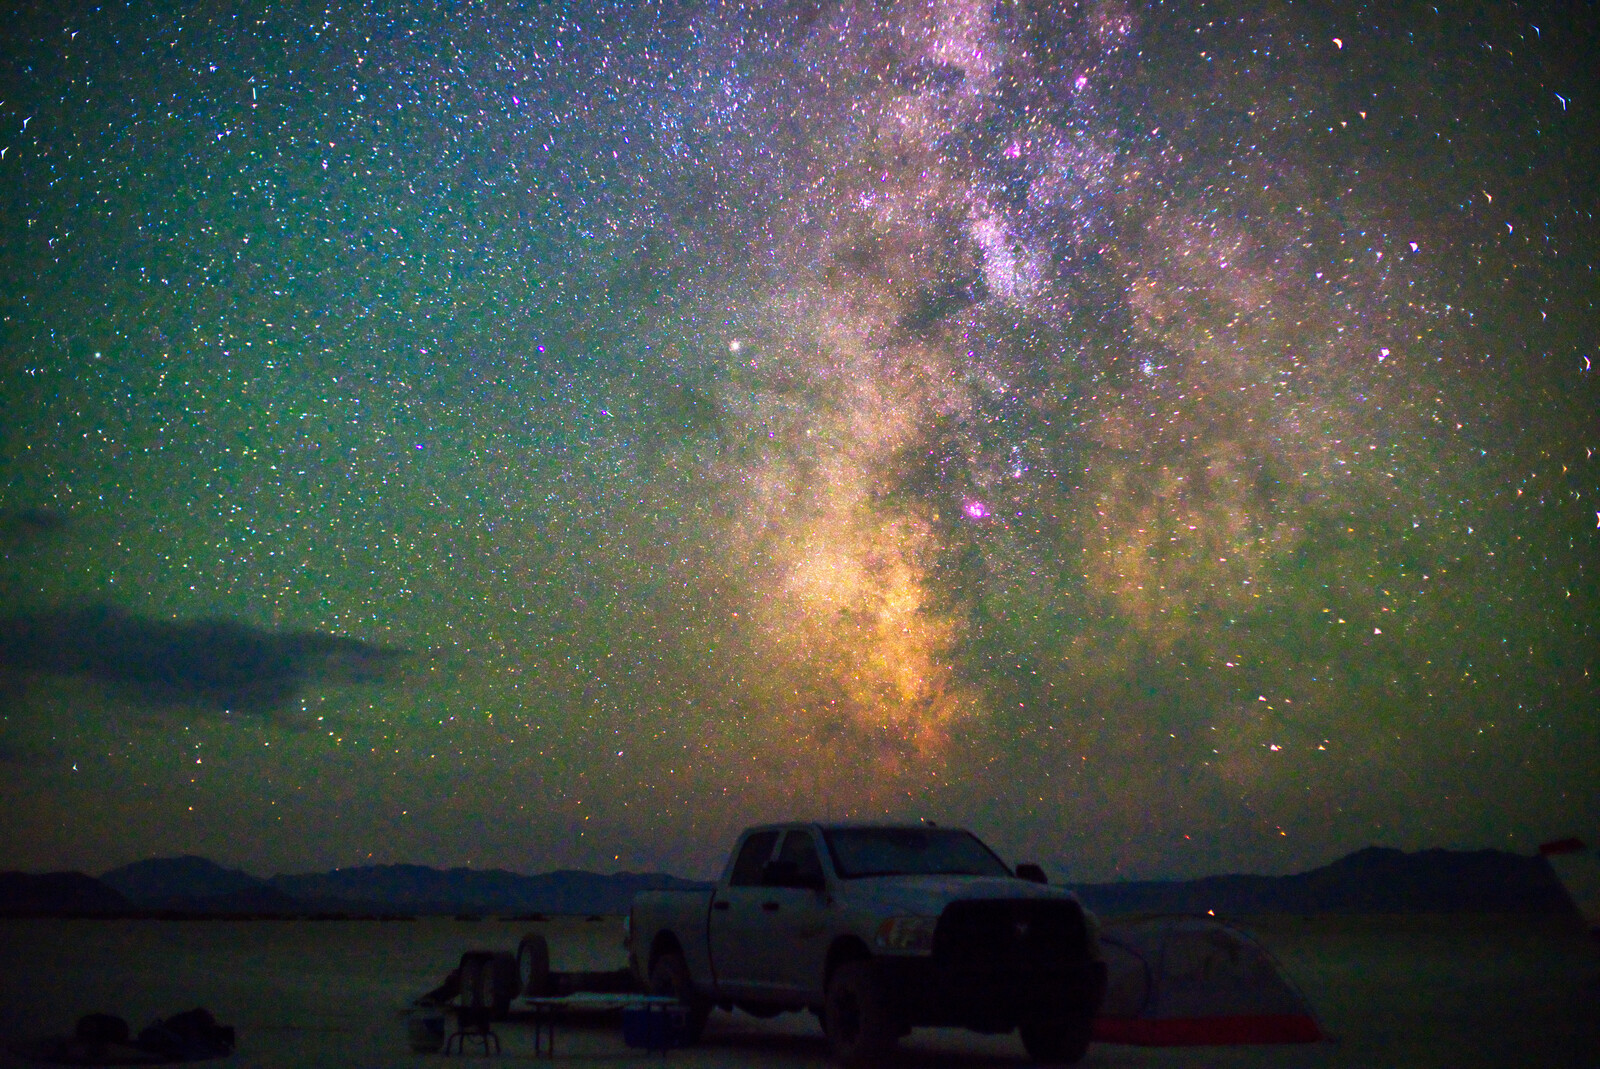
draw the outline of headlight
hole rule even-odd
[[[927,952],[932,948],[937,919],[932,917],[905,916],[887,919],[880,924],[875,935],[875,943],[879,948],[896,951]]]

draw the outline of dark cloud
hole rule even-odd
[[[53,755],[46,751],[20,745],[0,739],[0,766],[10,766],[17,769],[24,768],[49,767],[52,763]],[[6,704],[6,695],[0,692],[0,709]]]
[[[8,543],[18,543],[64,530],[70,522],[67,514],[48,508],[37,507],[21,509],[0,509],[0,545]]]
[[[214,711],[275,717],[287,713],[309,683],[359,684],[385,681],[406,651],[312,630],[273,632],[228,619],[165,620],[134,614],[104,605],[85,608],[58,609],[0,617],[0,674],[24,677],[66,677],[110,685],[136,703],[159,708],[184,706]]]

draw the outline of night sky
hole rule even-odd
[[[927,818],[974,827],[1002,852],[1075,880],[1303,870],[1363,846],[1532,849],[1543,838],[1594,832],[1600,801],[1600,131],[1594,3],[1239,4],[929,0],[910,3],[221,3],[32,4],[5,14],[0,110],[0,868],[102,870],[140,857],[193,852],[263,875],[371,863],[712,872],[742,824],[786,817]]]

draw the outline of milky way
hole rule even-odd
[[[925,2],[913,3],[451,5],[402,17],[356,7],[307,13],[78,11],[35,16],[11,53],[0,109],[4,266],[0,506],[54,523],[0,527],[0,593],[35,614],[100,604],[171,620],[218,617],[414,650],[400,682],[342,681],[307,688],[291,715],[161,707],[27,671],[0,676],[0,748],[22,865],[108,866],[159,851],[197,851],[263,871],[373,861],[707,869],[737,825],[782,816],[928,817],[962,823],[1073,878],[1307,867],[1364,844],[1526,847],[1594,816],[1600,756],[1596,699],[1600,469],[1596,411],[1597,112],[1584,71],[1593,13],[1399,6],[1352,15],[1276,6]]]

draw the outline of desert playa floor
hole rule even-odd
[[[556,969],[611,969],[622,961],[618,919],[555,918],[543,923],[426,919],[411,922],[317,921],[0,920],[0,1041],[69,1032],[79,1015],[98,1010],[116,1013],[138,1027],[199,1004],[239,1031],[237,1052],[216,1066],[249,1069],[420,1067],[436,1069],[454,1060],[410,1052],[400,1012],[410,998],[436,984],[467,948],[513,949],[523,931],[545,932]],[[1094,1067],[1600,1067],[1600,947],[1573,917],[1433,915],[1245,918],[1240,923],[1261,938],[1308,997],[1335,1041],[1295,1046],[1159,1049],[1096,1044],[1083,1064]],[[703,1044],[662,1057],[624,1047],[614,1016],[567,1021],[557,1030],[555,1066],[795,1067],[829,1065],[821,1032],[810,1015],[787,1014],[768,1021],[714,1012]],[[1028,1064],[1015,1035],[983,1037],[956,1030],[918,1030],[903,1042],[895,1066],[985,1068]],[[505,1064],[553,1064],[535,1059],[531,1026],[513,1020],[497,1026]],[[0,1066],[32,1065],[0,1052]]]

